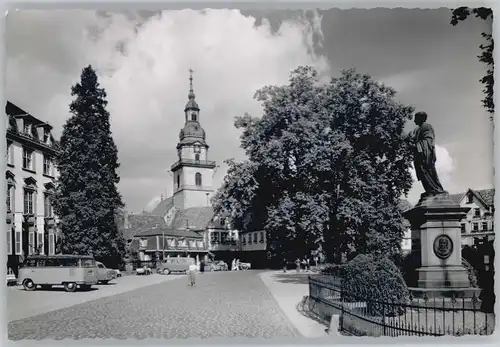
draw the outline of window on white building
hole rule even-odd
[[[46,175],[52,176],[52,162],[50,157],[44,155],[43,160],[43,174]]]
[[[31,137],[32,135],[31,128],[31,124],[30,124],[26,122],[25,121],[23,131],[24,135],[29,136]]]
[[[23,148],[23,167],[24,169],[33,170],[34,172],[33,150],[27,149],[28,148]]]
[[[53,212],[51,202],[51,195],[49,194],[44,194],[44,215],[46,218],[50,218],[53,217]]]
[[[481,217],[481,212],[479,208],[475,208],[474,211],[474,217]]]
[[[195,174],[195,182],[196,186],[202,186],[202,177],[201,172],[200,174],[199,172]]]
[[[30,189],[25,189],[24,192],[24,214],[34,214],[34,191]]]
[[[466,227],[465,223],[461,223],[461,232],[464,233],[466,232]]]
[[[473,203],[473,194],[471,193],[470,192],[467,196],[467,203],[469,204]]]
[[[43,138],[43,142],[46,143],[48,142],[50,136],[50,132],[46,129],[45,128]]]
[[[49,234],[49,240],[48,238],[49,243],[48,248],[49,246],[48,252],[49,250],[49,255],[54,255],[55,253],[55,236],[52,232],[50,233]]]
[[[17,255],[21,255],[22,251],[22,235],[21,231],[17,231],[16,229],[15,236],[15,254]]]
[[[10,255],[12,254],[12,232],[11,230],[7,230],[6,234],[7,248],[7,254]]]
[[[198,161],[196,162],[200,161],[200,156],[197,152],[195,155],[195,161]]]
[[[472,231],[476,232],[479,231],[479,223],[475,222],[473,223],[472,224]]]
[[[12,187],[11,185],[7,185],[6,198],[7,213],[8,211],[9,213],[12,209],[12,194],[11,196]]]
[[[485,222],[482,222],[482,229],[483,231],[487,231],[488,229],[488,224],[485,220]]]
[[[252,236],[253,234],[253,243],[257,243],[258,241],[258,237],[257,233],[253,233]]]
[[[260,233],[260,243],[264,243],[265,239],[265,234],[262,230]]]
[[[9,143],[8,141],[7,145],[7,149],[6,156],[7,164],[10,165],[14,165],[13,150],[13,146],[11,142]]]
[[[35,249],[35,235],[33,231],[30,231],[28,235],[29,235],[28,240],[28,254],[31,255],[34,253]]]
[[[37,248],[35,249],[39,250],[40,254],[44,254],[44,234],[42,233],[37,233]]]

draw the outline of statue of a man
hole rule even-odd
[[[427,114],[424,112],[417,112],[414,117],[414,122],[418,127],[409,134],[413,144],[414,154],[414,162],[417,178],[422,184],[425,191],[425,195],[434,195],[446,193],[441,184],[435,166],[436,159],[435,144],[435,135],[433,127],[427,123]]]

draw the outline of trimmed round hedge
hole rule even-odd
[[[374,316],[396,316],[404,313],[405,309],[404,305],[409,303],[409,290],[398,267],[389,258],[370,255],[360,254],[346,264],[342,266],[340,271],[342,279],[342,289],[344,301],[351,302],[365,302],[367,306],[367,313]]]

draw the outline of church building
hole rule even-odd
[[[166,257],[189,256],[199,260],[203,259],[214,258],[221,260],[231,261],[239,249],[238,232],[231,229],[224,216],[216,216],[211,205],[211,199],[215,192],[213,181],[217,162],[209,160],[209,147],[206,140],[206,134],[200,122],[200,108],[195,99],[193,84],[192,70],[190,70],[190,88],[187,102],[184,108],[185,125],[180,132],[177,147],[178,158],[171,166],[171,171],[173,175],[173,195],[163,200],[150,212],[139,214],[125,214],[123,219],[122,226],[125,238],[128,242],[130,255],[134,258],[143,262],[151,262],[152,266]]]

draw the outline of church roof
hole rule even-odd
[[[197,121],[187,121],[184,126],[184,128],[180,131],[179,138],[181,141],[185,138],[192,137],[192,138],[196,138],[200,140],[204,140],[206,135],[204,130]]]
[[[199,107],[197,103],[194,99],[194,95],[192,99],[190,98],[186,104],[185,109],[185,111],[191,109],[195,110],[199,110]]]
[[[152,210],[150,214],[153,215],[161,216],[165,216],[174,204],[173,196],[163,200]]]
[[[172,228],[177,229],[185,229],[188,223],[190,230],[204,230],[209,227],[214,216],[214,212],[212,206],[207,206],[205,207],[194,207],[178,211],[175,216],[172,224]]]

